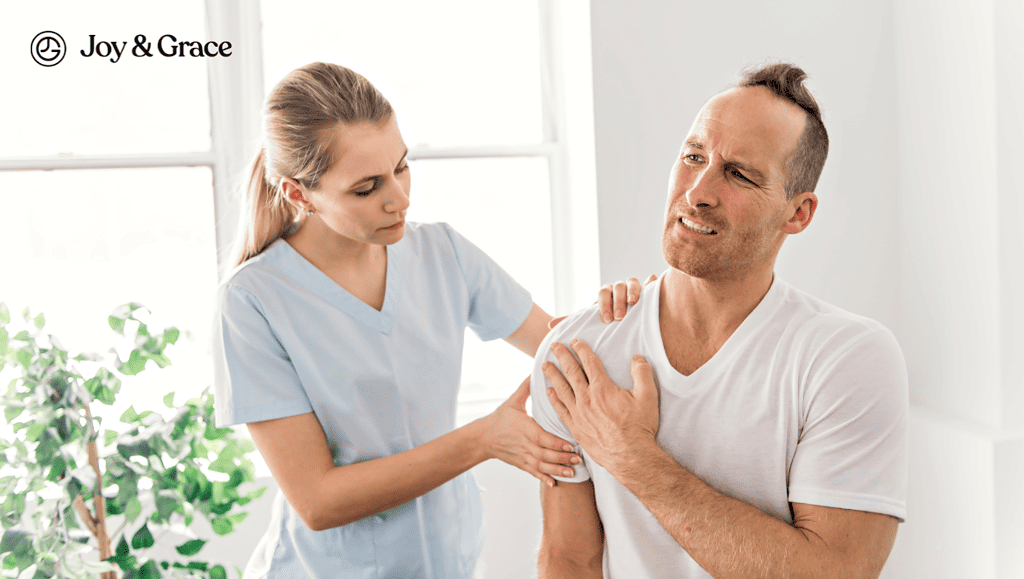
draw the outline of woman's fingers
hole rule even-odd
[[[560,316],[549,321],[548,326],[549,330],[554,328],[557,324],[564,320],[568,316]]]
[[[618,281],[613,286],[613,308],[614,320],[619,321],[625,317],[627,307],[628,287],[626,282]],[[629,278],[633,281],[636,281],[635,278]]]
[[[625,317],[628,307],[634,305],[638,302],[644,286],[657,279],[657,275],[651,274],[643,284],[636,277],[631,277],[624,281],[620,281],[600,287],[597,303],[599,307],[599,313],[603,322],[608,323],[614,320],[621,320]]]
[[[610,284],[601,287],[598,294],[599,313],[603,322],[610,323],[613,318],[613,286]]]

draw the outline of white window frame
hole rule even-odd
[[[593,114],[589,46],[589,4],[587,0],[539,0],[543,127],[543,141],[535,144],[434,148],[415,147],[409,150],[408,159],[499,158],[544,157],[549,163],[555,302],[556,313],[568,313],[594,300],[599,281],[593,134]],[[212,39],[231,39],[235,48],[233,58],[208,59],[211,147],[208,151],[178,153],[52,156],[0,159],[0,171],[67,170],[179,167],[209,167],[213,174],[216,241],[220,276],[230,270],[230,250],[238,229],[241,204],[233,189],[244,178],[260,135],[260,114],[264,97],[260,3],[247,0],[206,0],[207,36]],[[565,32],[570,25],[581,36],[569,43]],[[577,82],[567,82],[567,73],[578,77]]]

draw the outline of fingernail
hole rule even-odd
[[[622,320],[624,316],[622,314],[618,314],[618,312],[615,316],[615,320],[617,321],[621,321]]]
[[[563,450],[566,452],[573,452],[573,447],[570,445],[567,444],[563,446]]]
[[[555,351],[556,346],[558,342],[552,342],[550,346],[549,345],[549,350],[553,352]]]
[[[579,339],[575,338],[573,338],[570,342],[571,345],[575,347],[576,346],[580,343]]]
[[[570,461],[573,464],[579,464],[581,463],[581,459],[579,457],[575,456],[573,456]]]
[[[565,469],[563,472],[563,476],[570,477],[574,476],[573,475],[573,471],[570,469]]]
[[[602,313],[601,318],[604,323],[610,323],[611,319],[610,317],[605,314],[603,314]]]
[[[547,484],[550,487],[554,487],[555,484],[554,481],[547,481],[546,485]]]

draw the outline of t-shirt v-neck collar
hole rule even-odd
[[[711,382],[733,361],[736,351],[742,347],[773,314],[782,296],[784,283],[775,275],[771,286],[763,298],[721,347],[709,360],[688,376],[682,374],[675,370],[669,361],[662,338],[659,319],[660,309],[660,288],[665,276],[662,275],[650,292],[650,299],[642,300],[644,309],[643,326],[642,332],[647,345],[647,349],[653,358],[651,362],[654,367],[670,369],[671,379],[667,376],[661,376],[659,380],[662,386],[672,389],[672,385],[685,385],[687,390],[677,393],[684,394]]]
[[[268,251],[276,248],[282,254],[281,265],[295,279],[313,293],[338,310],[347,314],[360,323],[387,336],[392,328],[397,311],[402,287],[406,271],[406,237],[399,241],[385,247],[387,258],[384,301],[380,312],[353,295],[338,284],[301,255],[284,240],[279,240]]]

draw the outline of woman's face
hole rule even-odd
[[[390,119],[378,124],[362,123],[338,128],[331,143],[333,165],[324,175],[317,189],[303,191],[307,205],[315,213],[306,218],[306,225],[324,226],[337,235],[361,243],[387,245],[399,241],[404,234],[406,212],[410,204],[409,199],[411,180],[406,156],[408,151],[400,133],[395,116],[391,115]]]

